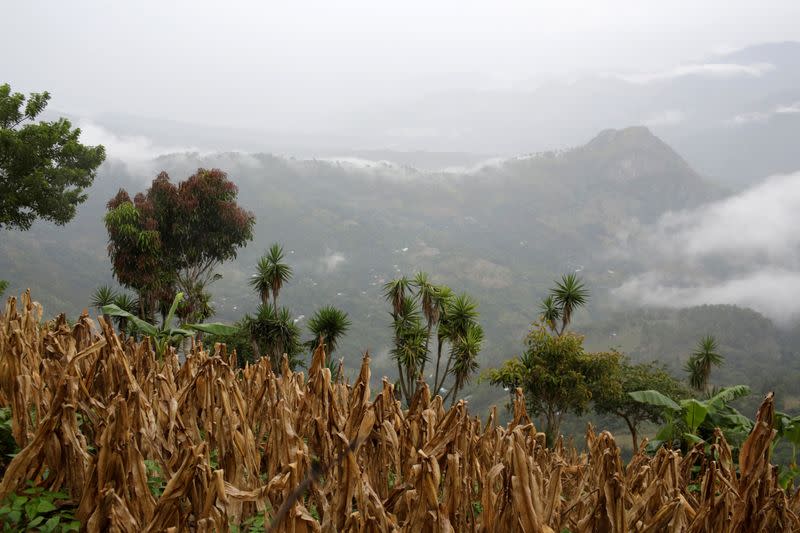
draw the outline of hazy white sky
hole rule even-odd
[[[653,70],[666,68],[719,51],[765,41],[800,40],[800,1],[674,0],[625,0],[488,2],[448,1],[340,1],[243,2],[159,1],[118,2],[98,1],[61,2],[31,1],[5,2],[0,30],[0,73],[16,90],[50,90],[54,108],[82,114],[110,111],[212,124],[259,127],[284,127],[323,120],[332,113],[368,108],[434,91],[456,88],[503,87],[551,75],[588,70]]]

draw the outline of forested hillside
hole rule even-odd
[[[200,167],[224,169],[239,188],[241,205],[256,214],[255,240],[221,269],[222,279],[210,286],[217,320],[233,322],[259,304],[246,283],[269,242],[281,241],[296,275],[281,294],[300,326],[322,305],[332,304],[346,311],[354,322],[339,351],[349,369],[355,367],[363,350],[371,350],[376,375],[397,373],[389,356],[391,337],[389,310],[382,297],[383,284],[396,276],[426,270],[433,280],[470,293],[477,299],[486,337],[479,359],[482,368],[493,366],[517,353],[524,334],[538,314],[537,305],[546,288],[563,272],[578,271],[593,292],[588,308],[577,315],[575,323],[596,349],[618,346],[637,360],[663,360],[677,373],[696,339],[709,332],[720,336],[729,363],[715,376],[722,383],[749,383],[758,391],[765,390],[773,376],[763,366],[755,373],[749,355],[755,343],[766,357],[791,361],[794,351],[768,320],[758,316],[760,327],[746,313],[715,306],[696,311],[703,320],[687,320],[677,311],[612,311],[610,291],[641,266],[634,249],[619,253],[628,229],[653,222],[664,212],[692,207],[723,196],[725,191],[704,181],[669,147],[644,128],[604,131],[585,145],[567,151],[542,153],[489,161],[470,172],[429,172],[385,161],[341,160],[300,160],[261,154],[168,154],[142,164],[112,160],[106,163],[74,221],[62,228],[38,222],[30,232],[4,232],[0,237],[0,272],[11,281],[10,294],[29,287],[47,309],[79,311],[89,305],[91,293],[99,284],[113,284],[103,223],[106,202],[121,188],[139,192],[161,169],[180,181]],[[495,390],[472,385],[477,409],[500,398]]]

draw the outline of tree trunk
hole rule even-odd
[[[547,446],[551,448],[559,437],[561,417],[551,410],[548,410],[546,414],[546,419],[547,423],[546,430]]]
[[[251,338],[250,343],[251,341],[251,345],[253,352],[252,363],[256,363],[260,357],[258,344],[257,344],[256,340]]]
[[[435,375],[433,384],[436,389],[432,391],[434,395],[438,394],[439,387],[437,386],[439,377],[440,359],[441,359],[442,345],[443,344],[441,339],[437,339],[437,355]]]
[[[629,429],[631,435],[633,448],[633,452],[634,456],[637,453],[639,445],[638,442],[638,437],[636,427],[627,416],[620,415],[626,423]]]
[[[453,393],[452,396],[450,408],[454,407],[457,398],[459,387],[455,386],[452,390],[451,392]]]
[[[401,392],[408,406],[410,400],[403,375],[403,371],[400,363],[398,359],[397,365],[398,367],[398,375],[400,383]]]
[[[437,384],[436,385],[436,394],[440,393],[438,392],[443,386],[447,376],[448,375],[452,360],[452,357],[449,357],[443,374],[441,377],[441,382]]]
[[[426,339],[425,346],[425,358],[422,363],[421,369],[421,373],[424,380],[426,380],[425,371],[425,367],[428,358],[429,344],[432,327],[432,323],[428,322]]]

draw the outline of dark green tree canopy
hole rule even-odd
[[[96,170],[105,159],[104,146],[85,146],[79,142],[80,128],[73,128],[69,120],[62,118],[53,122],[41,121],[33,123],[46,107],[50,97],[48,93],[33,93],[26,99],[22,93],[12,93],[9,84],[2,84],[0,88],[0,227],[28,230],[38,217],[62,225],[74,218],[77,206],[87,198],[83,191],[92,184],[96,174]]]
[[[594,396],[601,391],[605,394],[621,394],[620,381],[618,374],[620,354],[613,352],[589,353],[584,351],[582,336],[569,332],[562,335],[549,331],[544,324],[538,323],[533,326],[526,339],[526,350],[521,356],[507,361],[500,367],[489,371],[486,376],[492,384],[513,390],[518,387],[523,389],[528,407],[534,414],[544,415],[548,440],[551,444],[558,436],[563,415],[568,412],[580,415],[588,409]]]
[[[655,362],[639,363],[633,364],[626,358],[622,358],[620,365],[619,377],[621,387],[612,387],[600,389],[593,399],[595,410],[599,413],[613,414],[623,419],[627,425],[632,437],[632,448],[635,452],[639,446],[638,432],[641,424],[645,422],[658,423],[664,422],[664,412],[662,408],[636,401],[628,393],[645,390],[655,390],[674,401],[688,397],[689,393],[685,387],[667,371],[665,367]]]
[[[132,201],[127,191],[121,190],[109,202],[105,222],[109,236],[109,254],[115,276],[121,284],[138,291],[143,309],[170,302],[178,289],[186,294],[180,312],[182,318],[193,321],[206,319],[211,312],[205,288],[219,277],[213,270],[222,262],[236,257],[237,250],[252,239],[255,217],[237,204],[238,189],[220,169],[199,169],[196,173],[177,185],[173,183],[165,172],[159,174],[146,192],[137,194]]]

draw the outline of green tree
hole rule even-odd
[[[438,308],[438,318],[436,336],[437,345],[436,352],[436,361],[433,381],[434,393],[439,393],[437,386],[439,379],[443,349],[449,337],[448,328],[448,321],[444,318],[450,305],[451,305],[454,297],[453,291],[447,286],[441,285],[436,288],[436,304]]]
[[[448,378],[452,378],[452,385],[445,395],[444,400],[451,398],[455,402],[458,392],[468,383],[478,367],[477,357],[483,342],[483,331],[477,323],[478,314],[476,302],[466,294],[455,296],[449,287],[435,285],[431,282],[427,273],[419,272],[411,279],[404,276],[384,284],[384,295],[391,308],[390,312],[393,322],[394,344],[391,354],[398,366],[399,384],[402,395],[409,402],[426,376],[426,366],[431,360],[430,347],[432,336],[436,336],[437,344],[432,386],[434,394],[441,393]],[[445,347],[449,344],[449,354],[444,361],[442,357]]]
[[[408,404],[416,392],[419,382],[422,378],[422,369],[427,358],[426,345],[426,331],[416,300],[403,298],[400,308],[393,311],[393,320],[394,346],[390,352],[391,356],[397,363],[401,392]]]
[[[409,293],[411,289],[411,282],[405,275],[399,278],[386,283],[383,288],[384,290],[384,296],[391,305],[393,318],[396,318],[402,312],[407,293]]]
[[[440,308],[437,304],[437,287],[430,282],[428,274],[424,272],[418,272],[411,283],[416,289],[416,294],[422,314],[426,322],[427,331],[425,348],[426,354],[428,351],[429,344],[432,328],[438,323],[440,315]]]
[[[9,83],[0,86],[0,227],[28,230],[38,217],[62,225],[74,218],[77,206],[87,198],[83,191],[94,181],[97,169],[105,158],[104,146],[85,146],[79,142],[80,128],[73,128],[67,119],[62,118],[52,122],[43,121],[33,122],[45,109],[50,98],[49,92],[33,93],[26,99],[22,93],[12,93]]]
[[[540,302],[540,319],[549,327],[552,332],[558,332],[558,322],[561,318],[561,308],[555,301],[554,297],[551,293]]]
[[[118,295],[115,290],[107,285],[104,285],[97,288],[92,295],[91,300],[91,306],[95,308],[99,311],[102,311],[102,308],[106,306],[114,303]],[[103,316],[104,320],[108,323],[110,319],[110,315],[104,314]]]
[[[557,281],[549,297],[545,299],[542,305],[543,310],[547,310],[550,306],[558,311],[556,318],[561,320],[561,326],[557,334],[562,335],[571,322],[573,314],[578,308],[585,306],[588,301],[589,293],[584,284],[575,273],[563,275],[561,281]],[[546,312],[547,318],[549,325],[553,316],[551,312]]]
[[[284,256],[282,245],[274,242],[269,249],[266,254],[259,259],[256,272],[252,277],[250,281],[250,285],[257,293],[261,300],[262,304],[268,304],[271,293],[273,306],[277,309],[277,302],[278,296],[284,284],[288,282],[292,276],[292,268],[287,264],[283,262]]]
[[[109,252],[115,277],[123,285],[137,292],[140,304],[140,317],[151,318],[156,309],[160,309],[164,317],[176,291],[182,291],[186,296],[179,311],[185,320],[198,321],[207,318],[210,312],[208,286],[221,277],[214,271],[219,264],[236,257],[238,249],[252,239],[254,216],[236,204],[238,189],[220,169],[200,170],[176,186],[165,172],[160,173],[143,194],[137,194],[133,199],[122,189],[109,202],[105,222],[109,235]]]
[[[324,306],[316,311],[313,316],[309,319],[307,326],[313,337],[306,344],[312,351],[316,348],[321,339],[326,345],[326,355],[328,358],[327,364],[331,359],[341,337],[347,332],[351,325],[351,321],[348,317],[347,313],[333,306]]]
[[[291,316],[290,312],[286,307],[276,310],[272,303],[260,304],[254,317],[246,317],[245,322],[253,344],[253,350],[256,354],[268,356],[274,372],[279,372],[281,367],[281,361],[284,354],[288,357],[290,367],[294,368],[300,364],[300,356],[303,349],[303,345],[300,339],[300,330]]]
[[[624,420],[631,434],[632,446],[634,453],[638,450],[639,444],[638,432],[642,423],[647,422],[658,424],[665,422],[664,413],[662,408],[639,402],[630,397],[629,392],[645,390],[654,390],[675,401],[688,397],[688,392],[684,386],[668,372],[664,366],[654,362],[633,364],[626,358],[621,359],[619,375],[620,386],[607,389],[600,389],[593,399],[594,407],[598,413],[616,415]]]
[[[463,293],[456,296],[451,297],[446,301],[440,320],[438,335],[439,344],[437,348],[437,367],[436,372],[439,377],[438,381],[434,381],[434,393],[438,393],[443,388],[448,377],[454,374],[452,369],[456,366],[463,368],[469,367],[468,361],[458,360],[459,356],[466,357],[469,351],[460,350],[459,345],[465,344],[469,331],[474,330],[472,335],[477,335],[477,330],[479,326],[477,322],[479,315],[477,302],[467,294]],[[444,371],[440,372],[438,366],[439,354],[445,341],[450,344],[450,350],[445,365]],[[482,343],[482,329],[480,335],[481,340],[476,344],[479,350]],[[467,382],[463,380],[462,385]]]
[[[552,444],[560,434],[560,425],[566,413],[582,414],[590,407],[593,396],[602,391],[621,386],[618,375],[620,355],[616,352],[598,353],[586,353],[583,347],[583,337],[570,332],[560,335],[549,332],[544,324],[535,322],[526,339],[526,350],[522,355],[505,362],[501,367],[488,371],[486,376],[492,384],[513,390],[518,387],[523,389],[528,407],[533,414],[543,416],[548,443]]]
[[[707,391],[709,383],[711,371],[713,366],[720,367],[724,362],[724,357],[718,353],[718,344],[714,337],[709,335],[702,338],[698,343],[697,347],[688,360],[683,369],[688,373],[689,382],[692,387],[697,390],[703,392]]]
[[[0,279],[0,298],[4,294],[8,286],[8,282],[5,280]]]
[[[448,392],[444,399],[451,397],[451,405],[455,404],[458,393],[464,386],[469,383],[473,374],[478,370],[479,366],[477,358],[482,346],[484,336],[482,327],[476,323],[469,323],[465,334],[454,339],[452,350],[453,356],[452,374],[454,378],[452,388]]]

